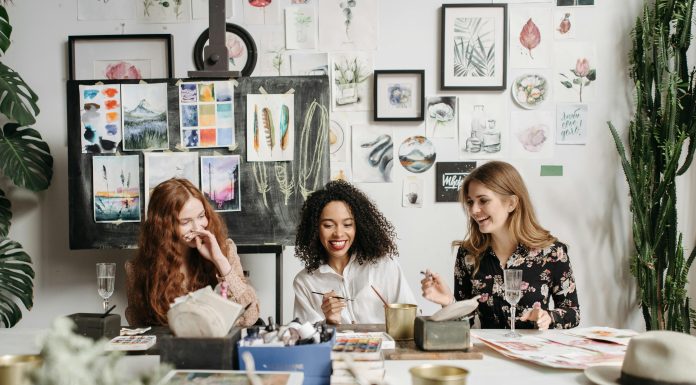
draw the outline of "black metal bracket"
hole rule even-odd
[[[209,0],[209,45],[204,48],[203,61],[204,68],[202,70],[188,71],[188,77],[193,78],[237,78],[241,76],[240,71],[229,71],[228,52],[226,45],[226,17],[225,0]]]

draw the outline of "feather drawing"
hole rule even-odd
[[[289,143],[289,130],[288,132],[289,124],[289,109],[284,103],[281,107],[279,127],[280,129],[280,145],[283,152],[287,147]]]
[[[260,144],[259,136],[260,136],[258,124],[258,109],[257,105],[254,105],[254,109],[253,128],[253,132],[254,136],[253,141],[253,147],[258,154],[259,150]]]
[[[276,141],[275,134],[275,129],[270,109],[267,107],[262,108],[262,117],[264,129],[266,137],[266,141],[271,150],[273,150]]]

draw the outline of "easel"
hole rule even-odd
[[[275,304],[275,320],[278,324],[282,322],[282,256],[284,248],[284,245],[276,244],[270,244],[268,245],[237,245],[237,250],[238,254],[275,254],[275,295],[276,299]]]
[[[226,18],[225,0],[209,0],[209,45],[204,48],[203,59],[204,69],[199,71],[188,71],[189,78],[237,78],[241,76],[240,71],[229,71],[228,52],[226,45]]]

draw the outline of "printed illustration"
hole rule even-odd
[[[509,39],[510,45],[509,52],[510,66],[514,68],[544,68],[550,66],[553,41],[553,33],[551,21],[551,8],[525,7],[522,8],[514,8],[510,10],[509,21]]]
[[[187,0],[136,0],[136,16],[137,21],[145,23],[172,23],[185,22],[191,20],[191,1]]]
[[[316,17],[313,5],[299,5],[285,8],[285,23],[286,49],[290,50],[295,49],[312,49],[316,48],[317,32]]]
[[[556,144],[587,144],[588,126],[588,106],[585,104],[558,104],[556,111]]]
[[[459,120],[457,112],[457,96],[443,96],[441,97],[430,97],[427,99],[426,122],[426,137],[437,137],[454,138],[457,134]]]
[[[228,147],[236,145],[233,99],[234,86],[230,81],[214,81],[210,82],[199,82],[179,83],[179,101],[182,147],[193,148]]]
[[[94,212],[94,220],[99,223],[122,222],[139,222],[141,218],[140,201],[139,155],[129,155],[127,156],[93,156],[92,161],[92,173]]]
[[[380,128],[365,126],[353,126],[352,139],[352,156],[353,180],[356,182],[392,182],[392,173],[394,153],[394,148],[392,136],[392,130],[389,128]]]
[[[149,152],[144,154],[144,180],[145,186],[144,190],[145,196],[145,207],[147,207],[149,202],[149,197],[153,189],[160,183],[172,178],[181,178],[188,179],[194,186],[199,186],[199,177],[198,152]]]
[[[422,207],[423,203],[424,185],[423,180],[417,177],[413,176],[408,176],[403,180],[402,193],[402,207],[418,208]]]
[[[370,93],[371,81],[373,72],[372,57],[370,53],[353,53],[349,54],[336,54],[331,56],[333,87],[332,94],[334,111],[366,111],[371,109],[372,105]]]
[[[520,158],[533,159],[548,158],[553,157],[555,128],[555,121],[553,113],[548,111],[530,111],[528,112],[512,112],[510,120],[511,124],[511,156]]]
[[[224,156],[202,156],[200,160],[201,190],[212,207],[217,211],[241,211],[240,165],[240,155],[226,155]]]
[[[404,168],[410,172],[415,173],[422,173],[428,170],[434,164],[436,157],[435,146],[426,138],[422,136],[412,136],[403,141],[399,149],[399,161]]]
[[[154,83],[152,84],[122,84],[123,124],[123,149],[127,151],[132,150],[144,150],[165,149],[169,148],[168,130],[167,83]]]
[[[459,202],[459,191],[464,178],[477,166],[476,162],[437,162],[435,168],[436,202]]]
[[[135,60],[130,59],[128,60],[96,60],[94,63],[94,79],[108,79],[112,80],[127,79],[145,79],[151,77],[151,62],[149,59]]]
[[[259,162],[289,160],[293,160],[294,154],[294,94],[247,94],[247,162]]]
[[[460,126],[459,139],[460,159],[501,159],[507,151],[506,147],[508,139],[506,103],[501,102],[499,98],[492,96],[459,97]]]
[[[556,55],[554,65],[556,72],[554,83],[555,99],[559,102],[585,103],[594,100],[594,90],[597,86],[593,85],[597,78],[596,68],[597,60],[594,45],[590,43],[564,41],[556,43],[556,51],[564,53]]]
[[[122,137],[121,122],[121,93],[120,85],[79,85],[80,103],[81,142],[83,153],[112,153],[116,151]]]
[[[318,6],[319,36],[319,50],[327,52],[345,50],[358,50],[373,51],[377,49],[377,41],[374,37],[378,35],[379,8],[378,0],[323,0],[317,2]]]

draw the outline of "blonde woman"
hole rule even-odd
[[[437,273],[426,272],[426,277],[421,281],[423,297],[442,306],[480,295],[477,313],[482,328],[510,328],[510,305],[505,301],[503,281],[504,269],[523,269],[522,296],[516,308],[515,328],[572,328],[579,324],[579,307],[574,277],[567,252],[567,246],[559,241],[538,223],[523,179],[512,165],[499,161],[491,161],[475,169],[463,182],[460,197],[469,218],[469,230],[466,239],[454,243],[458,248],[454,276],[455,283],[454,294]],[[549,303],[553,297],[554,309],[549,309]]]

